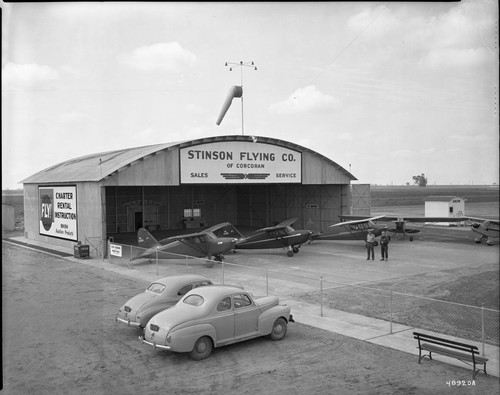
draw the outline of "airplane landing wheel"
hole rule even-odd
[[[290,250],[288,251],[287,252],[287,256],[289,257],[293,257],[294,253],[294,252]]]
[[[297,247],[293,247],[292,250],[294,253],[298,253],[299,252],[299,248]]]
[[[410,236],[409,240],[410,238],[410,241],[413,241],[413,236]]]
[[[207,268],[212,268],[214,265],[214,261],[210,260],[206,260],[205,259],[204,264]]]

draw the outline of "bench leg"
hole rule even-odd
[[[422,355],[420,348],[419,350],[419,358],[418,362],[420,365],[422,358],[423,360],[426,356],[427,357],[431,360],[432,360],[432,356],[430,351],[429,354],[426,354]]]
[[[473,367],[473,378],[472,376],[473,380],[477,374],[478,373],[481,371],[483,371],[485,375],[487,375],[486,368],[486,363],[483,363],[483,369],[476,369],[475,364]]]

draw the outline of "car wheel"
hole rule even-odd
[[[205,336],[197,340],[190,354],[191,358],[195,360],[202,360],[210,356],[213,348],[213,344],[211,339],[209,337]]]
[[[270,333],[270,338],[275,341],[283,339],[285,337],[287,330],[287,324],[285,319],[280,317],[274,322],[271,334]]]

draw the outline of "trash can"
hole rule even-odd
[[[89,258],[89,245],[85,245],[77,244],[75,245],[74,246],[74,257],[77,258],[81,259],[85,258]]]

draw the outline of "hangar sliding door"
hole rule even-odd
[[[258,184],[256,185],[241,185],[235,187],[236,195],[236,218],[238,226],[259,227],[264,227],[269,226],[268,205],[268,186]]]
[[[351,198],[352,206],[350,215],[357,215],[370,216],[371,206],[371,197],[370,184],[355,184],[351,186]]]

